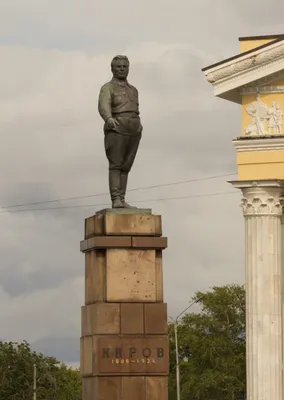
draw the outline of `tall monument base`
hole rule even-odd
[[[169,349],[167,317],[167,307],[163,300],[162,252],[167,246],[167,238],[162,237],[162,229],[161,216],[153,215],[149,209],[106,209],[85,220],[85,238],[81,243],[81,250],[85,255],[85,304],[82,308],[81,369],[83,380],[83,400],[168,400]]]

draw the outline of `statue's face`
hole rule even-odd
[[[116,60],[112,68],[112,70],[114,77],[121,80],[125,80],[127,78],[129,71],[129,66],[127,61],[125,60]]]

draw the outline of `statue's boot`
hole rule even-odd
[[[137,208],[137,207],[129,205],[125,200],[126,191],[128,178],[128,174],[126,173],[121,173],[120,178],[120,198],[124,208],[133,208],[133,209]]]
[[[120,171],[118,170],[110,170],[109,173],[109,187],[112,203],[112,208],[123,208],[124,206],[121,200],[120,195]]]

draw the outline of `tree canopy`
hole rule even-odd
[[[178,338],[180,361],[181,385],[181,400],[243,400],[245,391],[245,291],[243,286],[233,285],[218,287],[213,287],[211,291],[205,292],[197,292],[192,301],[198,301],[200,308],[199,312],[185,314],[178,324]],[[80,372],[69,368],[54,358],[33,351],[28,343],[0,342],[0,400],[31,400],[33,396],[33,365],[37,366],[37,400],[81,400],[82,393]],[[176,366],[175,353],[174,326],[172,322],[169,326],[170,342],[170,359],[169,400],[176,400]]]
[[[34,365],[36,365],[37,373],[37,400],[81,400],[81,379],[79,371],[68,368],[66,365],[51,357],[46,357],[39,353],[32,351],[28,343],[0,342],[0,400],[31,400],[33,397],[33,379]]]
[[[181,400],[235,400],[244,398],[246,373],[245,372],[245,292],[243,286],[235,285],[228,285],[221,287],[213,287],[212,291],[196,293],[192,301],[198,301],[201,308],[200,313],[186,313],[178,325],[178,336],[180,360],[181,382]],[[175,374],[176,370],[175,363],[175,349],[173,324],[170,325],[171,376],[169,382],[169,394],[171,400],[175,400]]]

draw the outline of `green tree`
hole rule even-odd
[[[0,400],[28,400],[32,399],[33,389],[33,377],[34,365],[36,365],[37,373],[37,400],[81,400],[81,378],[78,370],[73,370],[51,357],[45,357],[43,354],[32,351],[28,343],[0,342]]]
[[[196,293],[193,300],[197,300],[201,307],[200,313],[189,313],[184,316],[178,326],[181,380],[181,394],[182,400],[237,400],[242,399],[245,392],[245,315],[245,292],[243,286],[235,285],[228,285],[221,287],[213,287],[212,291]],[[174,400],[175,382],[175,359],[173,326],[170,324],[170,337],[171,375],[169,381],[169,396]]]
[[[57,368],[56,375],[55,377],[57,382],[57,395],[56,399],[59,400],[77,400],[77,399],[81,400],[82,394],[82,379],[80,373],[78,369],[74,370],[69,368],[64,364],[61,364],[59,368]]]

